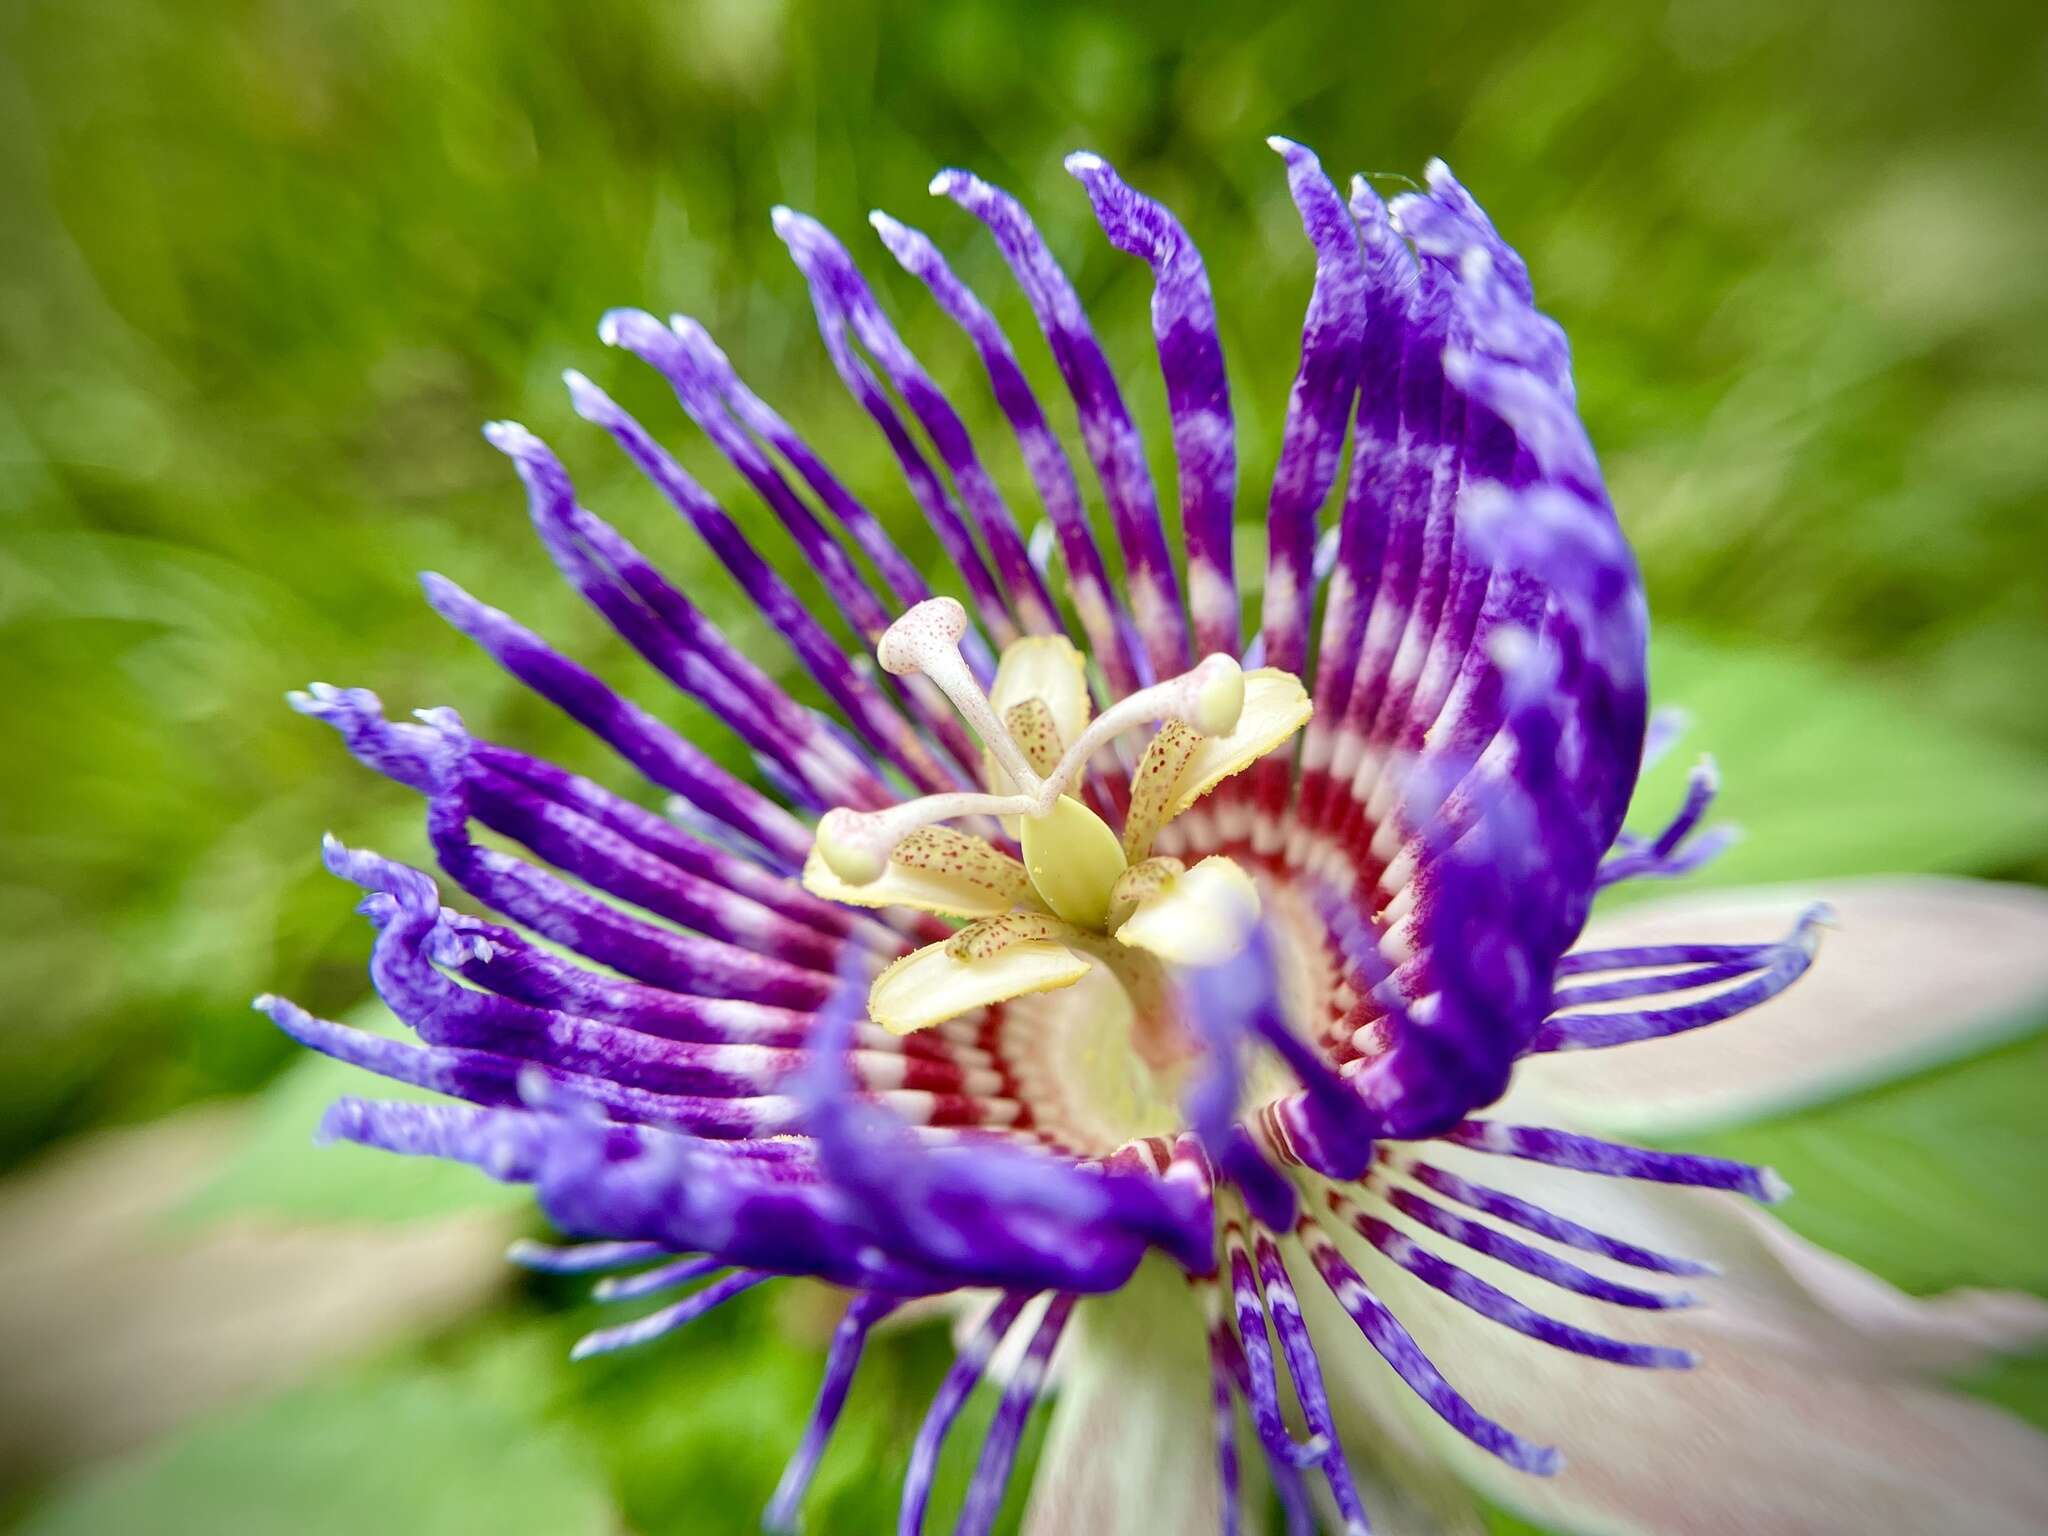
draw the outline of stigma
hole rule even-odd
[[[961,652],[968,617],[958,601],[935,597],[908,610],[881,635],[876,657],[891,676],[924,678],[944,694],[982,743],[982,790],[927,795],[877,810],[832,809],[820,820],[803,881],[813,893],[851,904],[932,912],[964,923],[954,937],[908,955],[877,977],[869,999],[875,1021],[899,1031],[923,1028],[992,1002],[1073,985],[1096,963],[1135,993],[1156,992],[1158,963],[1217,964],[1235,955],[1260,910],[1256,883],[1242,867],[1220,854],[1187,866],[1150,851],[1161,830],[1215,786],[1288,742],[1313,710],[1300,679],[1272,667],[1246,671],[1229,655],[1213,653],[1182,674],[1130,693],[1095,714],[1086,659],[1064,636],[1026,636],[1004,650],[990,691],[984,693]],[[1145,727],[1153,731],[1133,772],[1123,828],[1115,830],[1081,798],[1081,782],[1098,754],[1119,738]],[[951,824],[995,818],[1017,852]]]

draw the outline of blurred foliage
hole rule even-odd
[[[608,1494],[627,1530],[710,1536],[752,1534],[817,1389],[817,1356],[836,1314],[825,1288],[795,1285],[753,1291],[692,1326],[686,1339],[564,1367],[569,1345],[580,1332],[608,1321],[561,1283],[536,1282],[526,1304],[439,1344],[209,1420],[165,1446],[144,1449],[60,1490],[20,1526],[21,1536],[72,1536],[112,1530],[170,1536],[207,1531],[321,1533],[381,1528],[413,1534],[489,1530],[511,1536],[594,1536],[617,1526],[588,1518]],[[924,1405],[950,1353],[943,1331],[890,1333],[873,1342],[805,1504],[806,1529],[829,1533],[893,1530],[897,1497]],[[942,1518],[960,1503],[999,1394],[985,1386],[969,1400],[940,1460],[934,1502]],[[999,1532],[1015,1533],[1029,1476],[1013,1485]],[[1040,1414],[1023,1442],[1026,1473],[1044,1432]]]
[[[931,230],[1004,319],[1039,379],[1050,372],[989,242],[921,190],[938,165],[964,162],[1026,197],[1090,303],[1163,466],[1163,409],[1145,328],[1146,274],[1102,243],[1059,157],[1086,144],[1180,211],[1216,275],[1243,443],[1243,508],[1261,504],[1310,269],[1265,133],[1283,131],[1391,188],[1443,153],[1529,258],[1544,304],[1572,333],[1583,405],[1650,583],[1664,701],[1696,706],[1688,749],[1721,753],[1731,812],[1752,828],[1717,878],[1785,878],[1897,866],[2040,879],[2048,820],[2048,578],[2037,529],[2048,486],[2048,207],[2036,193],[2048,34],[2035,7],[1814,0],[1574,0],[1548,7],[942,1],[917,7],[767,0],[563,7],[284,0],[15,0],[0,13],[0,727],[0,985],[12,1006],[0,1047],[0,1164],[75,1130],[262,1084],[291,1054],[246,1003],[273,988],[333,1017],[362,997],[366,934],[315,855],[321,830],[418,858],[418,809],[278,699],[311,677],[377,687],[395,710],[454,701],[474,725],[626,786],[618,768],[432,618],[412,574],[439,568],[531,623],[688,730],[702,718],[656,685],[556,582],[480,421],[513,414],[558,442],[583,488],[770,665],[780,654],[719,570],[600,438],[572,417],[555,376],[580,365],[659,429],[741,517],[755,509],[641,368],[605,355],[591,328],[614,303],[695,313],[918,555],[932,549],[876,434],[833,380],[766,210],[780,200],[816,213],[847,237],[917,349],[979,427],[992,415],[961,344],[882,256],[860,221],[877,203]],[[677,1347],[567,1375],[520,1364],[574,1329],[500,1318],[425,1365],[523,1383],[534,1413],[575,1425],[637,1529],[744,1529],[816,1371],[751,1297]],[[827,1471],[825,1530],[860,1529],[915,1394],[883,1380]],[[210,1199],[274,1199],[326,1081],[307,1068],[281,1083],[264,1142]],[[1883,1105],[1776,1131],[1768,1156],[1822,1162],[1860,1134],[1922,1140]],[[420,1361],[282,1403],[286,1428],[367,1403],[405,1416]],[[221,1476],[220,1447],[269,1445],[255,1420],[152,1463],[157,1483]],[[119,1489],[98,1498],[50,1529],[121,1528]],[[937,1345],[906,1340],[885,1369],[929,1376]],[[982,434],[1006,490],[1023,483],[999,433]],[[1824,1235],[1856,1251],[1854,1201]]]
[[[1666,700],[1681,701],[1687,724],[1678,742],[1641,777],[1630,827],[1655,833],[1683,800],[1686,779],[1703,752],[1711,754],[1722,778],[1712,817],[1737,829],[1738,840],[1687,881],[1691,888],[1902,871],[1957,874],[2020,873],[2036,867],[2048,850],[2048,799],[2039,751],[2006,742],[1990,730],[1905,706],[1897,692],[1846,667],[1820,663],[1778,648],[1710,641],[1693,631],[1662,625],[1652,637],[1652,685]],[[1616,886],[1602,901],[1609,906],[1669,894],[1671,887],[1647,880]]]
[[[131,1458],[47,1506],[24,1527],[31,1536],[104,1536],[110,1532],[148,1532],[155,1536],[216,1536],[223,1528],[222,1490],[234,1489],[234,1531],[250,1533],[293,1532],[303,1536],[351,1536],[366,1529],[401,1531],[410,1536],[459,1536],[485,1529],[501,1536],[607,1536],[615,1530],[612,1505],[590,1453],[560,1428],[538,1428],[496,1380],[474,1371],[451,1371],[409,1362],[324,1384],[220,1416],[195,1432]],[[387,1454],[394,1443],[408,1446],[408,1456]]]
[[[2048,1079],[2048,1040],[2037,1035],[1976,1058],[1803,1112],[1729,1131],[1686,1138],[1685,1150],[1767,1164],[1783,1174],[1798,1196],[1775,1212],[1799,1233],[1919,1295],[1965,1286],[1997,1286],[2048,1293],[2048,1219],[2040,1210],[2041,1140],[2038,1087]],[[2048,1390],[2033,1398],[2034,1413],[2048,1417]]]
[[[424,1158],[391,1156],[353,1143],[320,1141],[314,1133],[328,1107],[344,1096],[366,1092],[363,1073],[333,1058],[309,1051],[299,1053],[260,1096],[255,1122],[232,1157],[182,1203],[174,1216],[179,1225],[199,1226],[226,1218],[253,1217],[341,1224],[412,1222],[490,1205],[524,1208],[532,1202],[528,1188],[484,1179],[467,1165]],[[395,1036],[406,1032],[374,998],[342,1020],[354,1026]],[[374,1097],[390,1100],[431,1100],[439,1096],[404,1083],[378,1083]]]

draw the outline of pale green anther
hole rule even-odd
[[[1258,918],[1261,903],[1255,882],[1245,869],[1227,856],[1212,855],[1179,875],[1167,878],[1156,892],[1138,901],[1132,914],[1117,927],[1114,936],[1121,944],[1143,949],[1174,964],[1205,965],[1228,959],[1243,947],[1247,933]]]
[[[1153,856],[1133,862],[1118,879],[1112,890],[1106,926],[1113,934],[1134,911],[1140,903],[1164,890],[1171,881],[1186,871],[1183,860],[1167,856]]]
[[[1012,739],[1033,767],[1041,774],[1051,774],[1057,764],[1064,746],[1053,711],[1042,698],[1030,697],[1011,707],[1004,713],[1004,723]]]
[[[1113,886],[1126,867],[1120,840],[1104,821],[1077,800],[1062,795],[1045,817],[1024,816],[1021,840],[1025,866],[1035,892],[1054,914],[1078,926],[1097,931],[1104,927]]]
[[[1203,738],[1192,728],[1178,721],[1169,721],[1162,725],[1145,749],[1132,781],[1123,837],[1124,856],[1134,865],[1144,863],[1158,832],[1168,819],[1167,810],[1183,770]]]
[[[993,958],[1008,949],[1027,942],[1069,942],[1079,936],[1073,926],[1045,913],[1017,911],[969,923],[945,942],[946,954],[955,960],[968,963]]]

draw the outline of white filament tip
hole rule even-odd
[[[963,605],[949,597],[939,597],[916,604],[889,626],[879,641],[876,654],[884,670],[893,675],[911,675],[926,671],[932,662],[944,656],[955,656],[969,623]]]
[[[1227,655],[1216,653],[1206,658],[1188,675],[1190,697],[1185,713],[1186,723],[1205,736],[1224,736],[1234,729],[1242,712],[1245,694],[1244,674],[1240,665]]]
[[[872,884],[885,872],[892,846],[887,847],[874,818],[839,807],[827,813],[820,821],[816,830],[815,845],[820,856],[833,874],[848,885],[861,886]]]

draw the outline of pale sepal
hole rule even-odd
[[[1736,1530],[1791,1532],[1960,1530],[2018,1536],[2048,1522],[2048,1440],[2015,1418],[1934,1384],[1922,1373],[2040,1338],[2040,1318],[2022,1297],[1910,1299],[1834,1256],[1800,1252],[1801,1241],[1728,1195],[1589,1177],[1431,1145],[1428,1159],[1599,1228],[1722,1266],[1723,1275],[1687,1279],[1700,1304],[1686,1310],[1629,1312],[1628,1338],[1696,1352],[1702,1362],[1691,1371],[1632,1371],[1558,1350],[1486,1322],[1390,1263],[1348,1230],[1335,1235],[1346,1255],[1438,1367],[1484,1412],[1560,1447],[1565,1467],[1553,1478],[1528,1478],[1506,1468],[1436,1420],[1396,1379],[1318,1287],[1302,1289],[1330,1379],[1347,1412],[1346,1439],[1383,1437],[1394,1424],[1422,1437],[1471,1485],[1530,1520],[1590,1536],[1706,1536]],[[1616,1309],[1539,1283],[1467,1250],[1434,1243],[1464,1269],[1570,1324],[1615,1333]]]
[[[1619,1136],[1674,1136],[1756,1120],[1974,1053],[2038,1026],[2048,1009],[2048,893],[2029,887],[1933,877],[1886,877],[1720,892],[1645,903],[1592,923],[1576,949],[1583,951],[1671,943],[1754,943],[1782,932],[1790,915],[1816,899],[1834,908],[1820,961],[1792,987],[1758,1007],[1705,1029],[1601,1050],[1525,1058],[1499,1116],[1535,1124],[1561,1115],[1579,1126]]]
[[[1023,1524],[1024,1536],[1215,1536],[1223,1527],[1204,1321],[1185,1280],[1162,1261],[1153,1258],[1122,1291],[1086,1299],[1078,1306],[1057,1355],[1059,1385]],[[1257,1496],[1245,1498],[1244,1530],[1257,1533],[1264,1494],[1256,1449],[1247,1440],[1238,1453],[1246,1484]]]

